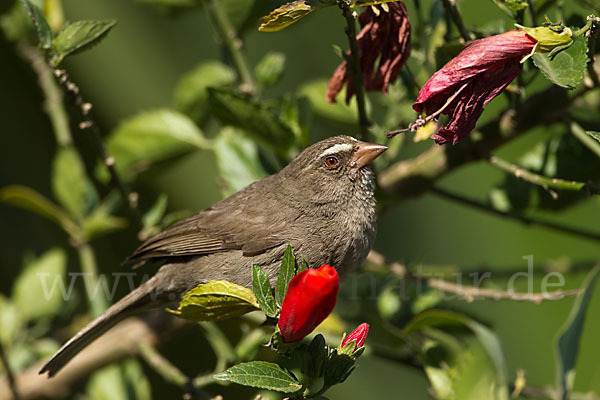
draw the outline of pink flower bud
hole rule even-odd
[[[369,330],[369,325],[366,323],[362,323],[344,339],[340,347],[342,348],[351,341],[355,340],[356,344],[356,348],[360,348],[360,347],[364,346],[365,341]]]

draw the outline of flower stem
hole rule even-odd
[[[350,55],[347,60],[351,74],[352,83],[356,99],[359,118],[360,139],[365,139],[368,135],[368,129],[371,124],[367,114],[366,107],[364,85],[360,64],[360,52],[356,35],[355,16],[353,12],[350,8],[350,3],[346,0],[338,0],[337,2],[339,7],[342,11],[345,18],[347,26],[345,31],[348,38],[350,49]]]
[[[223,7],[222,1],[218,0],[209,0],[206,4],[217,31],[223,42],[230,54],[234,65],[242,83],[241,90],[255,95],[259,93],[252,73],[245,56],[242,51],[242,41],[237,36],[236,30],[232,25]]]
[[[548,228],[556,231],[573,235],[596,241],[600,241],[600,232],[593,232],[572,227],[549,221],[529,217],[516,212],[499,210],[481,202],[445,190],[438,187],[433,187],[430,191],[442,197],[462,204],[467,206],[518,221],[526,225],[536,225]]]
[[[98,271],[96,259],[93,249],[88,243],[84,243],[77,246],[77,250],[81,266],[81,270],[88,279],[86,280],[89,305],[93,316],[96,317],[100,316],[108,307],[108,300],[100,294],[100,290],[101,283],[98,277]]]
[[[589,194],[600,194],[600,188],[590,183],[564,180],[563,179],[551,178],[534,173],[500,158],[495,156],[491,156],[487,159],[491,164],[513,175],[518,178],[542,187],[550,193],[553,198],[558,198],[557,193],[552,189],[562,190],[587,192]]]
[[[466,42],[470,41],[472,39],[471,34],[465,25],[460,14],[456,5],[456,0],[443,0],[444,7],[458,29],[461,36]]]

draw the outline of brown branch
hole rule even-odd
[[[408,270],[404,265],[393,262],[388,264],[383,255],[371,249],[366,260],[368,266],[372,268],[385,266],[393,274],[404,278],[419,279],[424,279],[427,286],[434,289],[458,295],[468,302],[480,299],[507,300],[525,302],[532,302],[538,305],[544,301],[560,300],[566,297],[571,297],[579,295],[582,291],[581,289],[561,290],[539,293],[522,293],[511,290],[502,290],[478,287],[459,284],[437,278],[427,278],[423,275],[415,274]]]
[[[441,279],[431,278],[426,280],[426,284],[431,288],[446,292],[455,294],[461,297],[467,302],[471,302],[477,299],[507,300],[525,302],[532,302],[539,305],[543,301],[560,300],[566,297],[578,296],[582,291],[581,289],[565,290],[559,290],[543,293],[520,293],[508,290],[508,291],[470,286],[455,283]]]
[[[50,379],[45,375],[38,375],[44,361],[32,366],[15,377],[22,400],[45,398],[59,398],[69,396],[73,391],[77,383],[99,369],[110,364],[117,362],[125,358],[138,355],[140,344],[155,346],[166,341],[178,330],[190,324],[185,321],[171,317],[161,311],[151,314],[143,320],[136,318],[131,318],[124,320],[81,352],[55,376]],[[0,399],[7,400],[15,399],[11,394],[8,382],[0,379]]]

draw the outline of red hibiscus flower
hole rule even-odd
[[[394,81],[410,55],[410,24],[406,8],[402,1],[387,2],[383,5],[367,7],[358,18],[362,28],[357,37],[358,44],[360,49],[360,63],[365,89],[372,91],[380,91],[387,93],[388,85]],[[346,103],[349,103],[354,91],[347,62],[343,61],[338,67],[330,80],[326,96],[328,101],[332,103],[336,101],[336,96],[347,82]],[[379,59],[378,65],[375,63]]]
[[[328,265],[324,265],[316,269],[308,269],[294,276],[290,282],[282,305],[278,325],[283,343],[289,343],[299,341],[311,332],[329,315],[335,306],[337,293],[339,289],[339,278],[335,268]]]
[[[470,133],[483,111],[483,107],[501,92],[522,70],[521,59],[532,52],[538,41],[519,29],[473,41],[468,45],[454,58],[432,76],[422,88],[413,107],[418,112],[424,112],[429,115],[445,114],[449,116],[449,123],[442,127],[431,137],[440,145],[449,142],[453,144]]]

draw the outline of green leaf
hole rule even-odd
[[[168,309],[166,310],[182,318],[197,321],[211,321],[232,318],[260,308],[254,295],[250,289],[225,281],[211,281],[205,284],[201,284],[186,293],[180,303],[177,310]]]
[[[151,164],[185,154],[196,149],[206,149],[211,146],[199,128],[185,115],[169,109],[159,109],[141,113],[121,123],[109,136],[106,142],[109,151],[115,158],[118,171],[128,180],[133,178],[138,173],[148,168]]]
[[[64,250],[57,248],[44,253],[41,257],[27,264],[13,285],[12,298],[20,313],[25,319],[32,320],[46,317],[53,317],[58,313],[64,301],[62,291],[58,288],[66,285],[64,281],[66,277],[66,254]]]
[[[87,385],[86,392],[88,400],[152,400],[151,386],[149,380],[145,375],[139,362],[135,360],[128,360],[120,364],[111,365],[100,370],[92,375]]]
[[[516,12],[523,10],[528,7],[528,4],[526,0],[505,0],[506,5],[511,11]]]
[[[82,226],[85,236],[91,239],[102,235],[126,228],[128,225],[128,220],[125,218],[108,215],[105,210],[98,208],[91,214],[84,219]]]
[[[85,168],[77,152],[71,147],[65,147],[59,149],[54,159],[53,166],[52,182],[54,194],[59,203],[77,219],[82,219],[87,212],[98,202],[98,195],[93,185],[89,180],[86,173]]]
[[[270,107],[248,95],[232,90],[220,88],[209,88],[209,102],[215,114],[223,123],[232,125],[243,129],[257,139],[279,151],[289,148],[293,144],[294,138],[294,134],[292,130],[278,115],[274,107]]]
[[[313,6],[307,2],[302,0],[298,0],[283,5],[274,10],[266,16],[261,17],[262,23],[258,29],[263,32],[273,32],[282,30],[295,23],[317,9],[325,7],[323,6]]]
[[[27,187],[18,185],[11,185],[0,189],[0,201],[5,203],[14,205],[31,211],[37,214],[45,217],[55,222],[60,226],[73,238],[77,240],[81,240],[83,234],[81,230],[69,215],[64,210],[36,191]]]
[[[349,8],[362,7],[374,5],[383,4],[385,3],[397,1],[398,0],[356,0]]]
[[[206,118],[209,110],[207,104],[208,94],[207,87],[224,87],[231,86],[236,81],[236,74],[229,66],[217,61],[208,61],[201,64],[183,76],[175,88],[174,97],[175,108],[188,116],[197,123],[201,123]]]
[[[23,324],[24,322],[21,314],[15,304],[11,302],[0,294],[0,342],[8,347],[22,334]]]
[[[39,7],[28,0],[23,0],[24,5],[32,21],[34,26],[42,49],[49,49],[52,44],[52,32],[46,19],[43,13]]]
[[[99,43],[117,23],[116,20],[111,19],[109,20],[83,20],[74,22],[69,24],[58,33],[52,44],[53,64],[57,65],[68,55],[75,54],[85,50]]]
[[[219,380],[232,382],[237,384],[286,393],[294,393],[303,387],[294,376],[277,364],[263,361],[252,361],[234,366],[221,373],[214,376],[215,379]]]
[[[289,285],[290,280],[292,279],[295,274],[295,258],[291,244],[288,244],[287,248],[283,256],[283,257],[278,277],[277,278],[275,289],[275,296],[278,306],[281,307]]]
[[[267,316],[272,318],[276,317],[278,309],[274,298],[271,292],[272,288],[268,278],[265,272],[259,265],[253,264],[252,267],[252,289],[259,305],[263,311]]]
[[[338,122],[351,125],[356,123],[357,116],[355,95],[352,98],[348,106],[344,101],[339,101],[335,103],[329,103],[326,98],[326,93],[328,85],[328,80],[320,79],[303,84],[298,90],[298,94],[307,97],[315,113],[320,116]]]
[[[590,136],[597,141],[600,142],[600,132],[590,131],[586,131],[586,134]]]
[[[145,229],[150,228],[159,224],[163,217],[167,209],[168,197],[166,193],[161,193],[152,207],[143,215],[142,220],[143,225]]]
[[[431,328],[444,327],[458,327],[463,326],[468,328],[472,331],[494,367],[495,376],[492,383],[495,389],[492,397],[485,397],[491,399],[508,400],[507,383],[507,370],[503,351],[500,343],[498,339],[490,329],[471,319],[464,315],[449,311],[433,310],[429,310],[414,317],[403,330],[404,335],[417,331],[426,331]],[[476,360],[477,363],[483,365],[486,360]],[[484,389],[489,391],[489,385]],[[463,397],[456,397],[459,398],[467,398]]]
[[[578,86],[583,80],[584,73],[587,67],[588,58],[587,53],[588,50],[586,40],[582,35],[572,43],[569,48],[559,53],[551,60],[546,53],[537,53],[533,55],[534,63],[551,82],[557,85],[568,89],[572,89]]]
[[[266,87],[275,85],[280,79],[283,74],[285,67],[285,54],[271,51],[267,53],[255,67],[255,74],[261,85]]]
[[[216,161],[219,172],[219,176],[223,179],[226,186],[223,191],[226,196],[233,194],[248,185],[268,175],[267,174],[260,161],[258,145],[239,130],[232,127],[224,127],[215,139],[214,146]]]
[[[579,350],[580,339],[582,334],[587,310],[594,290],[596,281],[600,273],[600,266],[596,266],[587,276],[582,285],[583,293],[578,296],[572,307],[568,318],[557,334],[555,347],[557,374],[557,378],[556,385],[560,393],[559,399],[566,400],[574,385],[576,363]]]

